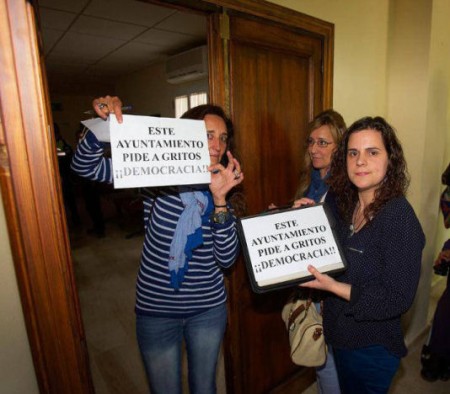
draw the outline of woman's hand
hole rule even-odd
[[[298,208],[302,206],[309,205],[314,205],[315,203],[315,201],[309,198],[304,197],[296,200],[295,200],[292,206],[292,208]]]
[[[440,252],[434,263],[434,266],[438,266],[443,262],[441,261],[449,262],[450,260],[450,250],[444,250]]]
[[[107,96],[94,99],[92,103],[94,111],[105,121],[110,113],[114,113],[117,119],[118,123],[122,123],[123,118],[122,117],[122,103],[118,96],[111,96],[107,95]]]
[[[216,164],[207,168],[211,173],[211,180],[210,189],[213,196],[214,205],[226,205],[226,196],[229,191],[243,181],[244,175],[241,171],[240,163],[234,158],[231,152],[227,151],[226,153],[228,157],[228,164],[225,168],[222,164]]]
[[[337,281],[333,278],[326,274],[321,273],[313,266],[309,264],[308,271],[316,278],[313,280],[299,285],[300,287],[304,287],[327,291],[331,292],[344,299],[348,301],[350,300],[351,290],[351,285],[343,283]]]

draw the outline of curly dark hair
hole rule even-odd
[[[365,117],[358,120],[351,125],[344,135],[342,140],[338,148],[333,157],[330,172],[329,184],[331,189],[336,196],[337,205],[341,215],[346,221],[350,223],[352,219],[353,211],[358,200],[358,190],[351,182],[348,176],[347,169],[347,150],[349,138],[351,134],[365,130],[374,130],[380,132],[387,152],[388,160],[388,165],[385,178],[375,192],[374,202],[365,207],[364,214],[367,224],[371,221],[387,202],[393,198],[405,195],[407,189],[409,185],[409,177],[406,163],[401,145],[395,134],[394,128],[386,122],[384,118],[378,116],[376,117]]]
[[[211,104],[204,104],[192,108],[184,113],[181,118],[187,119],[202,120],[208,115],[214,115],[218,116],[223,119],[226,125],[227,131],[227,145],[226,149],[233,153],[234,147],[234,130],[233,125],[231,121],[226,115],[224,111],[221,107]],[[224,154],[221,159],[220,163],[225,167],[228,163],[228,158],[226,154]]]

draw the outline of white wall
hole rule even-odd
[[[112,81],[108,84],[100,84],[90,81],[59,84],[50,84],[50,95],[51,103],[58,104],[59,109],[52,112],[54,121],[60,126],[61,135],[74,149],[77,143],[75,136],[80,124],[80,121],[92,117],[83,112],[90,109],[92,101],[95,97],[110,95],[116,95],[120,97],[124,105],[132,105],[132,114],[139,115],[159,115],[163,117],[174,117],[174,97],[181,95],[208,90],[208,82],[207,78],[195,81],[174,85],[167,83],[165,75],[165,62],[161,61],[152,65],[145,69]]]
[[[174,97],[182,95],[197,92],[204,91],[208,92],[208,80],[205,79],[173,85],[166,82],[165,69],[165,63],[162,61],[151,66],[146,69],[121,78],[117,81],[115,89],[117,93],[121,98],[125,105],[133,105],[133,114],[142,115],[154,115],[158,114],[162,117],[175,117],[174,102]]]
[[[11,394],[28,394],[39,393],[29,346],[19,294],[16,279],[9,241],[4,212],[3,200],[0,200],[0,317],[0,392]]]

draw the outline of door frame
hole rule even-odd
[[[41,43],[33,6],[34,0],[0,0],[0,58],[2,66],[0,72],[0,183],[12,253],[26,327],[40,392],[51,393],[93,393],[86,342],[74,276],[66,220],[61,191],[55,145],[50,126],[52,122]],[[185,0],[159,1],[146,2],[169,6],[175,6],[199,11],[218,12],[223,8],[262,18],[294,28],[319,37],[323,44],[323,109],[332,105],[333,55],[334,25],[280,6],[258,0],[198,1]],[[210,53],[210,89],[212,101],[227,108],[227,81],[214,79],[213,72],[226,66],[226,32],[219,32],[220,24],[213,16],[209,21],[209,42],[217,39],[215,48],[222,48],[216,53]]]

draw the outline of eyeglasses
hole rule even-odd
[[[329,146],[327,145],[333,144],[333,142],[329,142],[323,139],[321,139],[315,140],[311,138],[308,138],[307,142],[307,146],[309,147],[313,147],[315,143],[320,148],[325,148]]]

